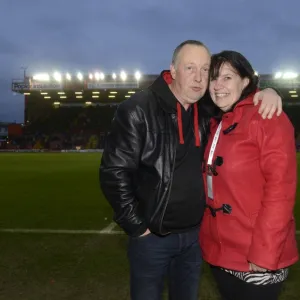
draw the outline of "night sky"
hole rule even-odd
[[[118,72],[123,69],[130,73],[138,69],[145,74],[157,74],[163,69],[169,68],[172,52],[179,43],[187,39],[201,40],[214,52],[229,49],[240,51],[248,58],[259,73],[272,73],[284,69],[300,72],[300,0],[281,1],[277,0],[230,0],[198,1],[182,0],[84,0],[0,0],[0,121],[23,121],[23,96],[15,95],[10,91],[12,78],[22,78],[23,74],[21,67],[28,67],[27,74],[58,71],[74,73],[78,71],[86,73],[97,70],[107,73]]]

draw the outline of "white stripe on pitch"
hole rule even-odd
[[[108,226],[101,230],[78,230],[58,229],[34,229],[14,228],[0,228],[0,232],[13,233],[36,233],[55,234],[90,234],[95,235],[110,234],[115,235],[125,233],[122,231],[113,231],[114,227],[115,228],[116,224],[112,222],[112,223],[108,225]]]
[[[116,223],[115,222],[111,222],[107,227],[101,230],[102,233],[111,233],[114,228],[116,227]]]

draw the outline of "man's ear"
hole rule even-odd
[[[170,68],[170,72],[173,80],[176,79],[176,69],[173,63],[172,65],[171,63]]]

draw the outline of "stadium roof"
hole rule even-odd
[[[51,77],[48,73],[39,74],[32,76],[26,76],[22,79],[12,81],[12,91],[23,94],[30,98],[34,98],[45,99],[57,104],[74,102],[81,103],[85,103],[89,105],[97,104],[108,105],[116,104],[128,98],[134,93],[151,85],[159,74],[149,75],[142,75],[139,71],[129,75],[125,71],[121,71],[119,75],[98,73],[90,74],[84,74],[80,73],[74,74],[64,74],[64,76],[56,72]],[[300,101],[300,77],[297,73],[291,72],[278,72],[275,74],[265,74],[259,75],[260,80],[258,85],[262,88],[269,87],[273,87],[281,92],[285,100],[294,103]]]

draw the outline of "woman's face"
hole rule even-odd
[[[249,83],[249,78],[241,78],[235,69],[228,63],[224,63],[220,68],[219,72],[219,76],[215,79],[211,79],[209,87],[210,94],[213,101],[221,110],[225,112],[229,110],[235,102],[239,100],[243,90]]]

